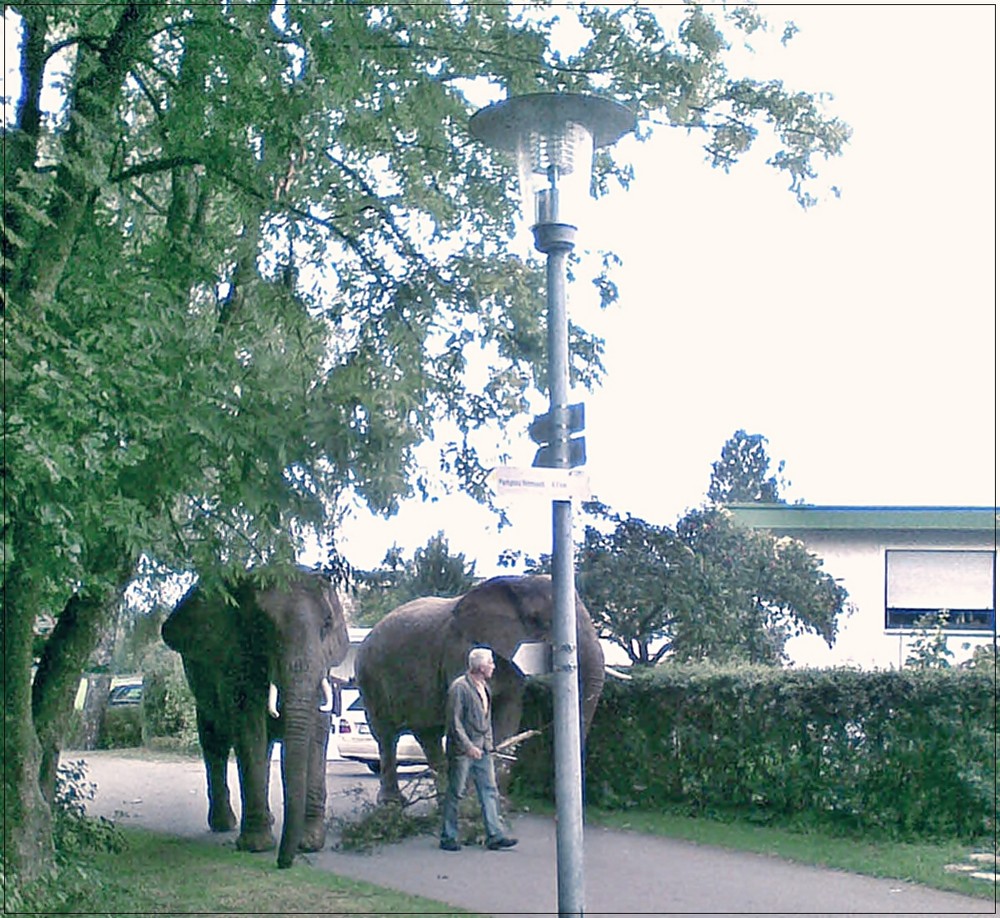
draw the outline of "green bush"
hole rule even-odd
[[[86,804],[94,798],[95,786],[86,780],[85,763],[80,760],[61,763],[58,769],[52,812],[53,839],[56,858],[54,867],[32,882],[24,883],[19,876],[7,871],[2,852],[0,850],[0,885],[3,894],[4,914],[42,915],[92,913],[79,911],[77,906],[92,899],[95,890],[113,881],[80,865],[94,852],[120,852],[126,849],[125,837],[113,823],[103,817],[92,818],[86,815]]]
[[[586,743],[586,790],[588,801],[609,808],[681,808],[698,815],[739,813],[756,820],[811,823],[851,830],[879,830],[901,837],[978,837],[995,825],[995,680],[990,673],[959,670],[909,670],[882,672],[667,665],[626,683],[608,682]],[[514,790],[552,796],[551,730],[542,741],[526,745],[514,773]],[[527,693],[522,727],[551,724],[550,694],[536,684]]]
[[[180,655],[160,644],[150,649],[143,660],[144,686],[142,705],[143,744],[151,747],[168,748],[184,752],[196,751],[199,747],[195,702],[186,680]]]
[[[111,749],[137,747],[143,745],[142,726],[142,713],[140,705],[123,705],[119,706],[108,706],[105,711],[103,717],[97,745],[99,749]]]

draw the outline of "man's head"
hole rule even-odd
[[[475,647],[470,652],[468,658],[468,669],[470,673],[480,674],[488,678],[492,675],[495,665],[493,655],[490,649],[483,647]]]

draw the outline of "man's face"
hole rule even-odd
[[[495,663],[491,655],[480,663],[479,670],[485,679],[490,679],[494,673],[495,667]]]

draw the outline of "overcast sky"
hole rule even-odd
[[[633,162],[637,177],[630,190],[601,201],[599,222],[581,229],[581,241],[613,247],[625,262],[617,275],[621,302],[603,315],[592,306],[586,282],[570,288],[570,316],[607,338],[607,379],[598,393],[586,394],[588,469],[594,494],[613,507],[659,524],[672,524],[687,508],[700,505],[723,443],[738,428],[767,436],[773,460],[785,459],[790,499],[818,504],[994,505],[996,490],[995,157],[995,9],[984,6],[801,6],[764,8],[779,35],[786,18],[802,30],[784,49],[775,37],[748,60],[753,76],[783,79],[787,88],[832,93],[827,110],[851,124],[854,134],[843,156],[822,166],[823,185],[843,189],[804,213],[775,169],[748,160],[728,174],[709,168],[698,136],[666,128],[644,145],[626,138],[615,152]],[[462,497],[431,504],[411,503],[393,520],[377,523],[363,514],[346,528],[343,547],[354,565],[375,566],[394,541],[412,550],[443,528],[453,548],[479,560],[479,573],[490,574],[500,547],[550,550],[550,507],[519,503],[510,508],[514,526],[496,536],[493,518]],[[512,465],[530,465],[535,447],[525,435],[515,438]]]

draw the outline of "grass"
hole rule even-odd
[[[949,865],[967,863],[972,851],[993,851],[992,839],[985,839],[978,845],[953,840],[917,842],[901,842],[883,838],[837,836],[817,830],[800,830],[772,825],[764,826],[744,821],[693,817],[674,813],[640,811],[614,812],[588,807],[585,815],[588,824],[658,835],[699,844],[780,857],[794,862],[882,878],[898,879],[938,889],[993,900],[996,895],[996,884],[944,869]],[[540,814],[553,813],[552,803],[533,800],[518,801],[522,808]]]
[[[128,843],[124,852],[92,854],[78,868],[78,879],[60,912],[108,915],[239,915],[262,914],[395,916],[400,914],[441,915],[470,915],[465,911],[299,865],[277,872],[272,860],[207,843],[177,839],[133,828],[122,831]]]

